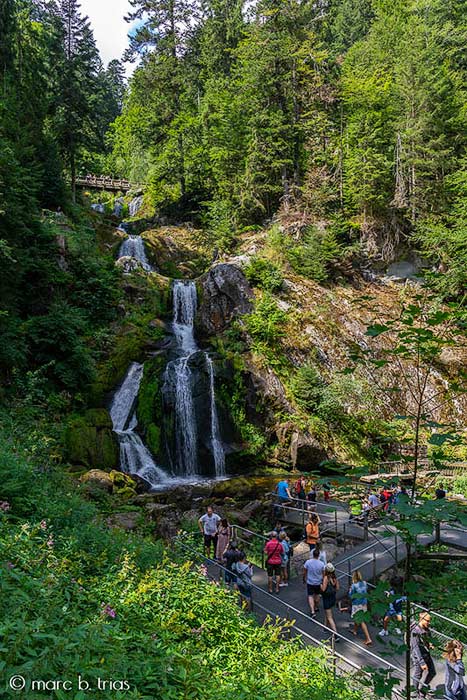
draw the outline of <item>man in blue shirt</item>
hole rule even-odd
[[[292,500],[289,487],[288,480],[284,479],[277,483],[276,490],[278,497],[279,503],[284,503],[284,502]]]

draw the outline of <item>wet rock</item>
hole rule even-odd
[[[215,266],[207,273],[201,277],[199,281],[201,289],[201,301],[198,311],[196,323],[200,334],[207,337],[224,331],[235,317],[253,312],[253,292],[243,272],[237,267],[230,264],[224,263]]]
[[[226,510],[226,517],[228,518],[229,522],[234,523],[241,526],[246,526],[250,519],[251,519],[251,515],[241,510],[232,510],[228,509],[230,510]]]
[[[246,505],[241,511],[250,518],[259,513],[263,509],[263,505],[262,501],[258,500],[254,500]]]
[[[143,264],[135,258],[128,256],[124,256],[115,261],[115,265],[125,274],[129,274],[138,270],[144,270]]]

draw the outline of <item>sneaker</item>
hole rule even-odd
[[[402,630],[399,628],[395,628],[395,633],[398,635],[402,635]]]
[[[389,635],[388,631],[383,629],[378,633],[379,636],[384,637]]]

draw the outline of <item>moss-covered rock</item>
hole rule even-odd
[[[166,358],[164,354],[160,354],[145,362],[143,378],[140,387],[137,410],[138,422],[145,434],[145,440],[152,454],[157,457],[160,457],[161,451],[161,430],[163,414],[161,389],[163,381],[163,374],[166,363]]]
[[[210,256],[209,251],[203,247],[199,233],[190,228],[170,226],[145,231],[142,236],[145,241],[149,259],[163,275],[176,278],[187,277],[191,278],[201,275],[208,267]]]
[[[108,412],[104,409],[91,409],[81,416],[76,416],[70,420],[66,428],[64,439],[67,459],[74,464],[78,464],[107,471],[118,467],[119,457],[118,443],[112,429],[112,423]]]

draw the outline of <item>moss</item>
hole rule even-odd
[[[71,463],[104,470],[110,470],[118,466],[119,458],[118,445],[115,435],[112,431],[110,417],[104,409],[98,410],[89,410],[82,416],[76,416],[71,419],[65,429],[64,440],[66,454],[67,458]]]
[[[144,430],[147,444],[152,453],[156,456],[160,454],[161,428],[163,415],[161,390],[163,380],[162,376],[165,368],[166,359],[162,354],[146,361],[138,398],[137,415],[140,426]]]

